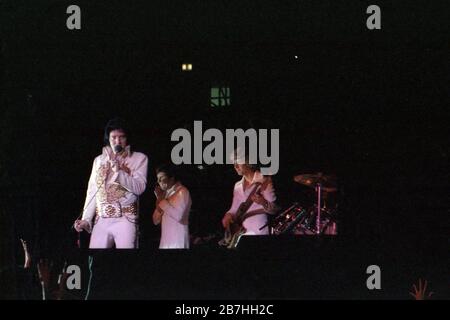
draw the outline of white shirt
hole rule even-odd
[[[252,185],[258,182],[262,184],[261,190],[261,194],[269,203],[275,203],[276,197],[271,179],[272,178],[263,176],[260,171],[255,171],[253,179],[250,185],[249,185],[244,192],[244,177],[234,185],[232,205],[228,212],[235,215],[241,203],[246,201],[252,191],[256,187]],[[247,213],[259,213],[244,220],[243,225],[247,230],[246,235],[264,235],[269,233],[269,230],[267,226],[260,230],[261,227],[267,223],[267,213],[264,209],[263,206],[253,202],[247,211]]]
[[[192,202],[188,189],[179,182],[178,182],[165,192],[165,199],[160,202],[158,206],[163,210],[164,214],[162,215],[161,226],[161,230],[160,249],[185,249],[189,248],[189,214]]]
[[[147,180],[148,157],[144,154],[139,152],[130,152],[130,146],[126,147],[122,155],[116,158],[120,165],[125,164],[130,170],[130,174],[121,169],[114,173],[111,169],[109,161],[115,157],[111,148],[107,146],[102,149],[102,154],[96,157],[93,163],[92,171],[90,176],[82,219],[88,221],[92,230],[92,220],[95,215],[96,206],[107,203],[117,204],[122,207],[126,207],[137,202],[139,196],[145,191]]]

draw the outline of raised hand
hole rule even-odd
[[[157,185],[154,190],[154,193],[157,199],[157,201],[160,201],[164,199],[165,195],[165,191],[161,189],[162,188],[158,185]]]
[[[48,289],[50,283],[51,273],[53,266],[53,262],[49,263],[48,259],[40,259],[38,265],[37,264],[39,278],[42,285],[45,289]]]
[[[31,256],[28,250],[28,247],[26,241],[22,239],[20,239],[22,246],[24,250],[25,259],[23,268],[26,269],[30,268],[31,264]]]
[[[267,205],[267,201],[262,195],[259,190],[251,196],[251,200],[256,203],[263,206]]]
[[[125,172],[129,175],[131,174],[131,171],[125,162],[124,165],[123,163],[120,167],[120,171],[121,170]]]
[[[428,284],[426,279],[423,284],[421,279],[419,279],[418,286],[417,288],[415,284],[413,284],[413,292],[409,292],[411,293],[409,294],[413,296],[415,300],[425,300],[429,298],[430,298],[433,293],[434,292],[431,292],[427,294],[426,289],[427,291],[427,286]]]

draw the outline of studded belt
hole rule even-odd
[[[137,203],[134,203],[129,206],[122,206],[119,204],[102,203],[97,206],[96,211],[97,215],[103,218],[117,218],[122,217],[122,215],[132,216],[136,216],[137,214]]]

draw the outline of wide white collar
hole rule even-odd
[[[112,159],[114,154],[114,153],[111,147],[109,146],[104,146],[102,150],[102,154],[109,159]],[[125,147],[124,151],[120,153],[120,157],[124,158],[132,156],[131,155],[131,149],[130,145],[129,145]]]

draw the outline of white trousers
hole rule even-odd
[[[117,218],[104,218],[100,217],[94,226],[92,231],[89,248],[94,249],[102,249],[113,248],[114,244],[116,249],[132,249],[137,248],[138,240],[138,224],[131,222],[124,216]]]

